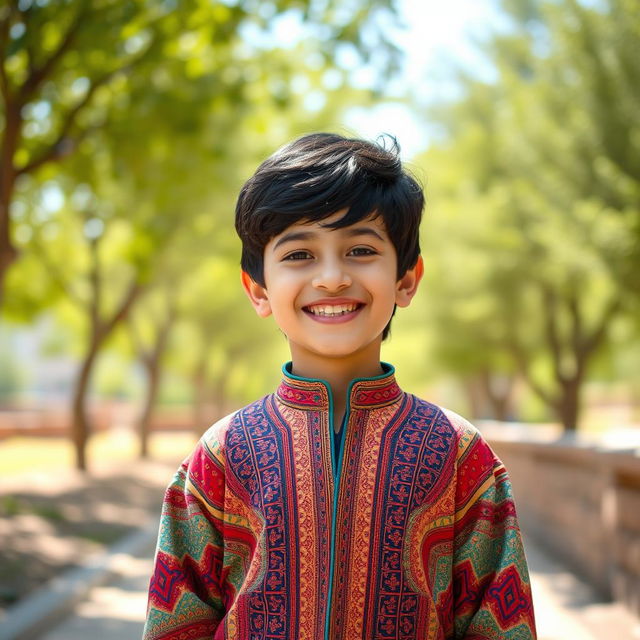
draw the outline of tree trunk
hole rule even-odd
[[[76,467],[84,472],[87,468],[86,457],[86,446],[90,431],[90,422],[86,408],[86,399],[89,388],[91,376],[99,351],[105,341],[120,322],[124,320],[129,312],[134,301],[141,289],[134,281],[130,287],[117,310],[108,321],[104,322],[99,319],[98,306],[99,297],[96,293],[94,282],[94,299],[92,303],[90,338],[89,347],[81,366],[73,393],[72,412],[72,438],[76,452]]]
[[[498,374],[493,374],[487,369],[483,369],[480,373],[480,382],[483,390],[484,396],[491,410],[492,417],[496,420],[504,422],[508,420],[510,416],[511,397],[515,376],[509,376]]]
[[[2,309],[4,300],[5,282],[8,271],[11,266],[18,256],[17,251],[9,244],[4,244],[4,242],[0,248],[0,309]]]
[[[610,299],[591,331],[586,331],[577,288],[572,289],[570,296],[563,299],[547,283],[540,283],[544,303],[543,307],[545,314],[545,347],[548,351],[553,368],[554,380],[554,387],[545,387],[536,380],[531,370],[529,355],[512,335],[509,346],[515,361],[525,380],[534,392],[554,413],[561,423],[565,431],[572,432],[577,430],[581,407],[580,402],[581,392],[590,360],[605,341],[610,323],[622,309],[622,300],[619,296]],[[562,323],[559,317],[560,304],[563,304],[570,318],[570,328],[566,336],[561,332]],[[566,365],[566,357],[571,357],[573,367],[569,368]]]
[[[211,390],[210,396],[214,414],[206,417],[208,424],[212,424],[214,420],[218,420],[227,414],[227,396],[226,392],[227,386],[227,377],[221,374],[217,379]]]
[[[465,377],[462,382],[467,400],[470,419],[474,421],[482,418],[484,413],[484,396],[478,376],[474,376],[470,377]]]
[[[139,452],[140,458],[145,459],[149,457],[149,446],[150,424],[152,415],[156,402],[158,394],[161,375],[160,370],[159,358],[155,358],[145,363],[145,367],[147,372],[147,385],[146,394],[143,407],[138,424],[138,429],[140,440],[140,447]]]
[[[161,378],[161,371],[163,356],[166,350],[169,336],[175,317],[175,311],[171,307],[167,313],[166,319],[157,333],[155,343],[152,349],[146,354],[141,346],[143,363],[147,372],[147,392],[142,412],[139,421],[140,449],[140,458],[147,458],[149,454],[148,444],[150,432],[151,417],[156,404]]]
[[[2,306],[5,280],[9,268],[18,257],[18,253],[12,241],[11,234],[10,208],[15,184],[16,174],[13,159],[17,146],[22,124],[20,110],[17,105],[6,105],[5,118],[5,126],[0,153],[0,309]]]
[[[565,381],[561,388],[561,395],[557,404],[557,415],[562,424],[565,431],[574,433],[577,429],[578,419],[580,411],[580,394],[582,382],[577,376]]]
[[[193,375],[194,398],[193,409],[193,429],[195,434],[200,437],[206,421],[206,411],[205,411],[207,396],[207,387],[206,372],[208,360],[204,355],[197,363]]]
[[[91,427],[86,405],[92,371],[99,351],[101,341],[94,335],[79,371],[73,394],[72,413],[72,440],[74,445],[76,457],[76,468],[82,471],[87,471],[86,454],[86,447]]]
[[[490,402],[494,419],[501,422],[505,422],[509,420],[510,415],[509,406],[509,397],[492,396],[487,397]]]

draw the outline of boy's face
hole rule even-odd
[[[382,218],[366,218],[348,227],[333,229],[324,226],[342,218],[345,212],[340,211],[319,222],[294,224],[270,241],[264,249],[264,288],[243,274],[243,284],[258,314],[263,317],[273,314],[275,321],[288,339],[294,367],[310,369],[320,360],[335,359],[379,365],[381,335],[393,313],[394,305],[407,306],[415,292],[422,273],[422,260],[398,281],[396,251],[385,229]]]

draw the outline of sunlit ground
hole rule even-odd
[[[33,470],[45,470],[52,471],[74,468],[75,462],[73,446],[68,438],[60,437],[12,437],[0,442],[0,479]],[[115,462],[135,461],[138,457],[138,438],[131,430],[119,429],[100,433],[90,437],[87,453],[89,466]],[[196,440],[195,434],[182,432],[160,432],[152,435],[150,439],[150,458],[157,460],[177,461],[186,456],[192,448]]]

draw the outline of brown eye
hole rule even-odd
[[[312,256],[306,251],[299,250],[289,254],[282,259],[285,260],[302,260],[311,259]]]
[[[366,247],[357,247],[349,251],[350,255],[359,256],[365,256],[376,255],[377,252],[370,248]]]

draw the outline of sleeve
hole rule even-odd
[[[453,566],[454,596],[454,627],[456,639],[475,640],[535,640],[536,634],[530,580],[510,482],[505,468],[475,428],[457,416],[457,426],[460,436],[457,458],[454,548]]]
[[[153,572],[149,588],[147,614],[143,640],[166,640],[182,638],[201,640],[213,638],[225,614],[222,566],[224,548],[222,520],[224,500],[224,463],[217,433],[213,426],[202,438],[189,458],[183,463],[165,492]]]

